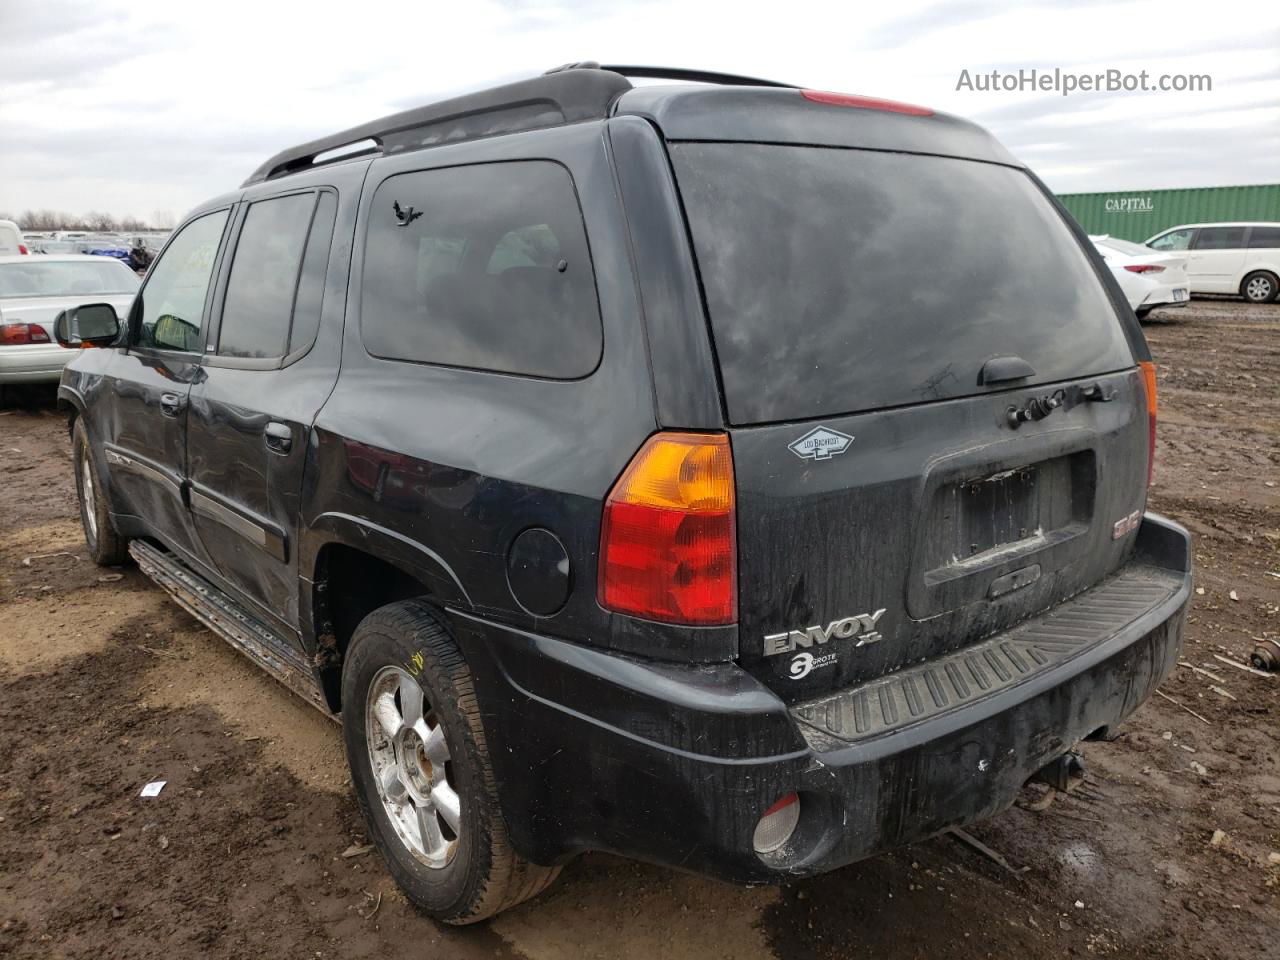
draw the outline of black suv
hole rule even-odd
[[[340,714],[355,788],[375,842],[408,897],[445,922],[473,922],[538,893],[576,852],[599,849],[748,883],[816,873],[995,814],[1036,775],[1065,776],[1077,741],[1108,735],[1175,665],[1191,578],[1188,534],[1145,510],[1157,405],[1152,364],[1135,317],[1086,238],[1036,179],[978,126],[921,107],[700,72],[574,64],[529,80],[394,115],[278,154],[235,191],[199,207],[171,237],[124,321],[102,304],[67,311],[56,326],[62,344],[86,346],[63,374],[86,537],[98,563],[136,562],[186,609],[324,712]],[[629,75],[703,82],[633,87]]]

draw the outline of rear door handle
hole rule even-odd
[[[176,418],[182,411],[185,407],[186,401],[184,397],[178,394],[170,393],[165,393],[160,396],[159,403],[163,414],[171,418]]]
[[[292,444],[292,431],[287,424],[272,421],[268,423],[264,429],[264,442],[271,451],[282,454],[290,452]]]

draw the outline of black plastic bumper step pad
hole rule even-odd
[[[874,737],[939,715],[1018,684],[1041,672],[1049,671],[1087,649],[1116,636],[1139,617],[1175,594],[1181,582],[1177,575],[1156,567],[1134,563],[1117,575],[1041,615],[966,648],[834,694],[792,706],[792,717],[840,741],[853,742]]]

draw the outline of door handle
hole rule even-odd
[[[277,453],[284,454],[290,451],[292,444],[292,431],[287,424],[272,421],[268,423],[264,429],[264,442],[268,449]]]
[[[165,393],[160,396],[159,403],[163,414],[171,418],[176,418],[186,406],[186,401],[184,397],[180,395],[172,393]]]

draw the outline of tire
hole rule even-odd
[[[342,690],[344,740],[357,798],[373,840],[399,887],[418,908],[434,919],[453,925],[481,921],[540,893],[557,877],[560,867],[542,867],[524,860],[511,846],[502,813],[470,670],[453,640],[425,602],[405,600],[375,610],[358,625],[343,665]],[[405,698],[424,700],[420,715],[405,714]]]
[[[1280,290],[1280,280],[1273,274],[1267,271],[1256,271],[1246,276],[1242,282],[1240,290],[1243,297],[1251,303],[1264,304],[1275,300]]]
[[[119,535],[113,526],[103,483],[91,450],[83,420],[77,417],[72,430],[72,448],[76,487],[82,525],[89,554],[98,566],[120,566],[128,560],[128,540]]]

